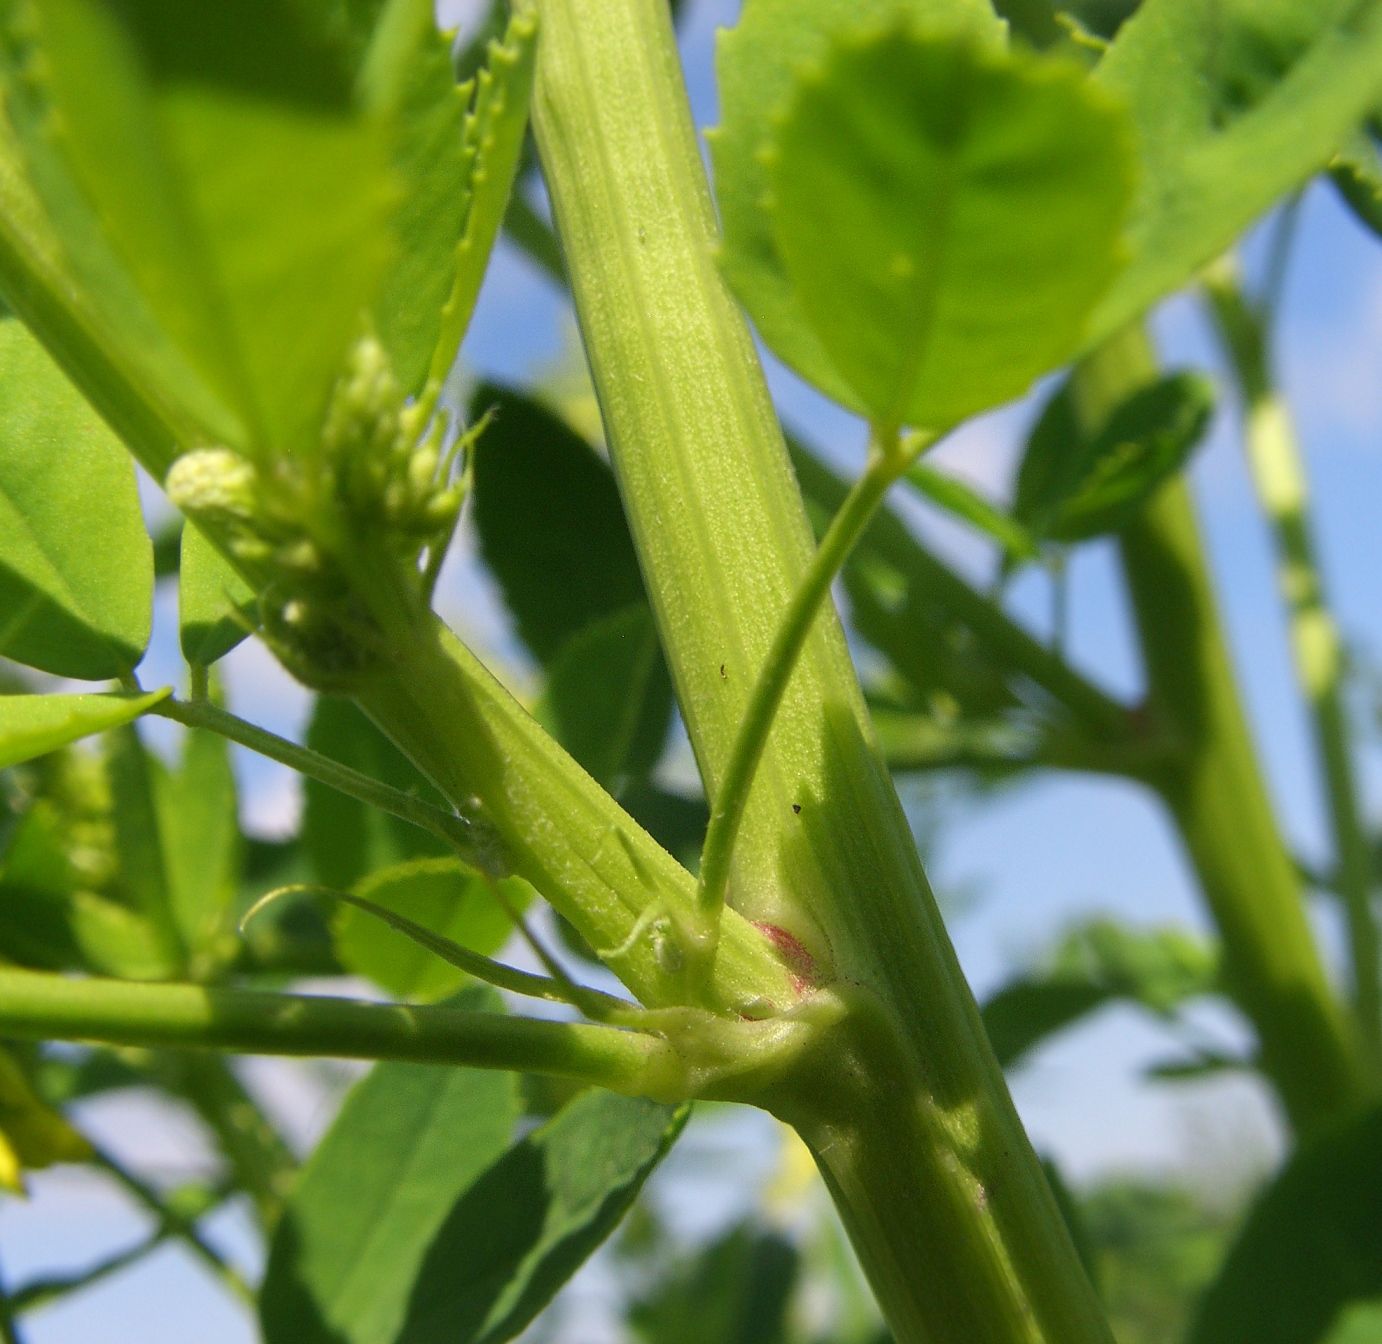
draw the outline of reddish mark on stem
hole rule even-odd
[[[790,972],[793,986],[796,991],[803,992],[815,984],[815,960],[799,939],[782,927],[766,922],[755,921],[755,925],[772,943]]]

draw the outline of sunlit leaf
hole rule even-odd
[[[354,893],[473,951],[490,954],[502,947],[512,932],[511,918],[488,881],[452,859],[436,858],[398,864],[373,874],[355,886]],[[332,919],[337,952],[344,968],[369,978],[394,995],[412,1000],[434,1000],[454,992],[468,979],[463,972],[359,908],[345,904]],[[530,898],[530,890],[519,880],[507,880],[505,895],[520,910]]]
[[[181,646],[184,658],[194,666],[209,667],[232,650],[251,632],[257,620],[255,595],[248,584],[193,523],[188,522],[182,529],[179,574],[179,610]]]
[[[57,749],[81,738],[129,723],[169,695],[167,688],[147,694],[118,693],[83,695],[0,695],[0,770]]]
[[[442,313],[441,328],[430,371],[434,380],[445,378],[468,327],[520,164],[535,73],[538,27],[536,6],[522,3],[515,5],[502,39],[489,42],[484,63],[475,75],[473,103],[465,121],[464,140],[468,174],[465,221],[454,263],[455,282]]]
[[[513,1076],[500,1072],[388,1062],[377,1066],[354,1088],[308,1163],[273,1238],[259,1305],[265,1344],[398,1344],[427,1337],[410,1333],[405,1323],[414,1307],[417,1282],[465,1191],[506,1149],[520,1110]],[[457,1007],[498,1010],[497,994],[475,987],[457,998]]]
[[[832,367],[850,390],[845,402],[875,423],[944,427],[1023,392],[1036,377],[1063,362],[1079,346],[1087,316],[1118,270],[1122,225],[1132,186],[1131,144],[1120,109],[1075,66],[984,49],[968,38],[921,36],[901,27],[835,44],[819,71],[804,75],[768,148],[768,207],[781,266]],[[817,368],[798,364],[798,371],[820,386],[834,383]]]
[[[152,548],[142,520],[132,464],[114,437],[18,320],[0,317],[0,654],[57,675],[92,680],[111,679],[134,669],[150,636],[153,586]]]
[[[721,255],[722,269],[768,345],[790,365],[810,375],[834,399],[847,403],[852,396],[848,382],[836,372],[784,269],[765,202],[770,190],[764,151],[774,132],[775,119],[785,108],[801,71],[823,60],[834,39],[843,34],[877,29],[902,19],[968,32],[994,44],[1002,40],[1002,28],[984,0],[749,0],[735,27],[720,36],[716,64],[722,124],[709,135],[724,244]]]
[[[1089,329],[1091,343],[1112,334],[1160,298],[1187,283],[1272,204],[1323,168],[1376,103],[1382,58],[1382,5],[1368,0],[1219,0],[1209,13],[1203,0],[1146,0],[1121,29],[1094,78],[1127,103],[1138,131],[1143,173],[1130,224],[1131,262],[1100,304]]]
[[[35,67],[53,103],[59,146],[149,308],[180,349],[240,417],[259,451],[289,452],[314,439],[343,352],[358,333],[388,259],[388,221],[394,198],[381,119],[365,115],[356,96],[348,61],[325,11],[286,0],[245,0],[232,6],[188,6],[177,0],[76,0],[64,5],[30,4],[26,13],[40,53]]]

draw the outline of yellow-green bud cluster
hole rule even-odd
[[[395,548],[413,557],[438,538],[448,536],[461,504],[461,490],[444,479],[444,424],[440,420],[424,438],[405,402],[384,348],[371,337],[355,345],[331,403],[322,437],[323,467],[330,476],[338,507],[356,525],[380,529]]]
[[[371,337],[356,344],[334,392],[316,452],[260,463],[222,447],[199,448],[178,458],[164,482],[171,501],[215,537],[259,584],[264,633],[287,664],[307,683],[337,689],[370,663],[381,645],[356,588],[359,574],[388,566],[419,581],[418,563],[423,551],[446,545],[462,501],[461,488],[449,482],[450,455],[444,451],[445,425],[440,423],[423,437],[415,412],[407,406],[383,347]]]

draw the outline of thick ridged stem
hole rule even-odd
[[[837,618],[827,610],[810,627],[755,777],[733,863],[730,903],[790,947],[803,983],[848,982],[855,990],[840,1040],[866,1043],[821,1055],[801,1075],[791,1104],[772,1104],[805,1134],[833,1191],[897,1340],[909,1344],[1109,1344],[1108,1330],[1017,1118],[924,878],[904,816],[875,746]],[[619,481],[690,736],[711,798],[721,787],[749,697],[813,552],[806,516],[748,332],[714,267],[714,216],[686,101],[669,17],[663,0],[544,0],[534,125]]]
[[[1354,1037],[1329,984],[1306,912],[1301,884],[1277,823],[1241,700],[1187,483],[1182,478],[1165,487],[1120,537],[1120,551],[1148,682],[1150,713],[1179,744],[1173,759],[1152,777],[1175,819],[1220,934],[1228,989],[1259,1033],[1262,1063],[1295,1129],[1307,1133],[1358,1103],[1366,1093]],[[1156,360],[1140,331],[1107,348],[1082,374],[1081,403],[1094,415],[1152,376]]]

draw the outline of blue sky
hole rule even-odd
[[[1137,922],[1203,925],[1194,889],[1168,828],[1148,798],[1131,787],[1074,777],[1050,777],[947,815],[931,867],[940,892],[971,892],[950,924],[963,962],[980,995],[1041,949],[1064,923],[1100,910]],[[1305,200],[1284,301],[1278,360],[1305,445],[1328,590],[1348,638],[1362,651],[1382,655],[1382,590],[1376,553],[1382,482],[1382,247],[1354,224],[1327,189],[1316,189]],[[1035,1138],[1078,1178],[1125,1166],[1251,1172],[1271,1160],[1276,1140],[1271,1114],[1251,1082],[1167,1088],[1140,1083],[1139,1070],[1174,1051],[1168,1038],[1131,1011],[1115,1010],[1048,1047],[1015,1080],[1015,1094]],[[1256,511],[1228,397],[1192,474],[1235,653],[1274,794],[1294,842],[1308,855],[1323,854],[1325,829],[1305,720],[1294,686],[1265,527]],[[178,1252],[170,1251],[73,1303],[36,1317],[25,1333],[31,1344],[114,1339],[240,1344],[253,1337],[245,1322]],[[0,1243],[7,1282],[47,1268],[80,1264],[129,1239],[137,1225],[124,1205],[70,1172],[40,1176],[32,1204],[0,1203]],[[490,277],[464,357],[476,373],[517,379],[569,356],[572,324],[563,300],[522,258],[503,248]],[[1072,651],[1079,661],[1124,694],[1138,690],[1130,630],[1108,548],[1082,549],[1072,565]],[[186,1123],[126,1098],[88,1111],[106,1142],[174,1169],[197,1160],[195,1136]],[[978,485],[1001,493],[1031,410],[1029,402],[982,419],[941,450],[946,464]],[[281,730],[299,729],[304,698],[263,655],[247,647],[229,661],[232,694],[239,711]],[[857,462],[863,439],[859,425],[773,366],[770,377],[783,412],[842,463]],[[461,551],[444,591],[447,613],[466,634],[490,650],[512,651],[501,610]],[[733,18],[730,0],[704,0],[693,7],[684,42],[698,126],[715,121],[710,59],[714,27]],[[1220,365],[1195,304],[1176,299],[1157,315],[1155,328],[1168,363],[1217,370]],[[314,1092],[282,1066],[255,1066],[253,1074],[296,1134],[306,1139],[326,1122]],[[242,762],[247,814],[258,826],[283,827],[293,808],[292,780],[275,770]],[[984,549],[921,511],[918,524],[956,563],[976,574],[987,573]],[[176,678],[172,612],[164,610],[146,681]],[[743,1161],[760,1176],[771,1167],[771,1130],[750,1122],[740,1130]],[[1375,731],[1364,762],[1368,815],[1382,812],[1382,760]],[[1017,586],[1016,608],[1041,628],[1048,597],[1036,578]],[[241,1255],[254,1256],[244,1220],[232,1212],[218,1224],[219,1235]],[[1203,1031],[1227,1043],[1243,1037],[1226,1010],[1201,1013]],[[673,1170],[659,1179],[662,1198],[684,1205],[696,1181]],[[703,1217],[721,1217],[730,1199],[721,1192]],[[1320,911],[1323,936],[1335,944],[1334,921]],[[1263,252],[1260,239],[1247,249],[1250,265]]]

